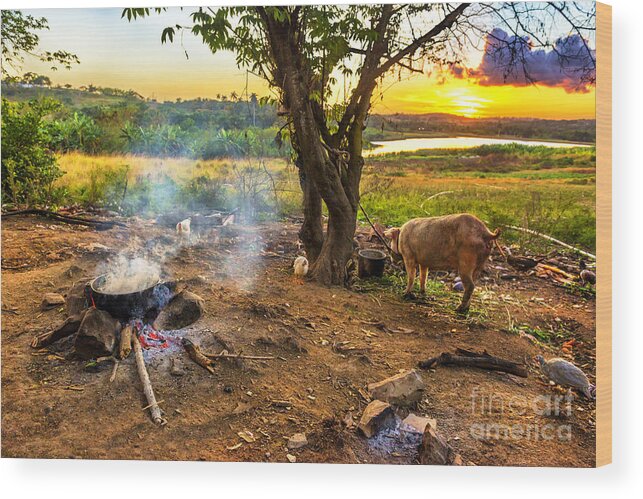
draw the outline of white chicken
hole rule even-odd
[[[300,278],[306,276],[308,272],[309,266],[308,260],[303,256],[298,256],[295,260],[293,265],[294,271],[294,275]]]
[[[191,218],[187,218],[177,223],[176,227],[176,231],[180,241],[186,240],[189,242],[191,239]]]

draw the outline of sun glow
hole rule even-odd
[[[444,96],[445,102],[451,101],[451,105],[453,106],[453,114],[455,114],[471,118],[478,117],[484,114],[484,110],[488,107],[489,100],[478,96],[474,95],[471,89],[465,87],[451,90],[446,92]]]
[[[382,114],[407,113],[446,113],[472,118],[497,117],[521,117],[555,119],[595,119],[595,93],[593,89],[586,93],[567,93],[564,89],[541,86],[483,86],[473,81],[448,77],[442,79],[418,76],[414,78],[394,84],[385,92],[383,100],[378,99],[374,100],[375,112]]]

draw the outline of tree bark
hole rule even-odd
[[[303,202],[304,220],[299,232],[299,236],[305,248],[307,257],[311,265],[317,260],[322,248],[324,240],[324,235],[322,219],[322,199],[314,183],[306,176],[303,163],[298,155],[295,163],[299,170],[300,184],[303,195]]]
[[[328,229],[319,256],[311,268],[310,274],[319,282],[328,285],[344,285],[347,277],[346,266],[352,256],[353,248],[353,238],[355,230],[356,210],[351,210],[333,212],[329,213]]]

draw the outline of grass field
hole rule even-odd
[[[387,225],[399,225],[411,218],[469,211],[480,217],[492,228],[504,225],[516,225],[537,230],[589,251],[595,250],[595,148],[559,149],[508,145],[456,150],[432,150],[367,158],[362,185],[362,204],[373,218]],[[58,182],[66,198],[76,203],[103,206],[130,214],[148,215],[183,205],[194,210],[207,208],[230,209],[240,206],[253,216],[261,219],[300,214],[301,196],[296,169],[285,160],[231,159],[204,161],[126,156],[90,156],[69,153],[60,158],[60,165],[65,174]],[[528,245],[534,249],[545,249],[541,240],[506,230],[502,239]]]

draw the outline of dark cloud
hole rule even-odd
[[[451,73],[458,78],[472,77],[481,85],[487,86],[502,85],[524,86],[534,83],[551,87],[562,87],[568,92],[588,92],[595,82],[595,70],[593,60],[595,60],[595,51],[587,49],[583,40],[579,35],[572,35],[558,39],[550,50],[536,49],[531,45],[529,39],[509,35],[501,29],[497,28],[487,35],[484,53],[481,63],[477,68],[469,69],[457,65],[451,66]]]

